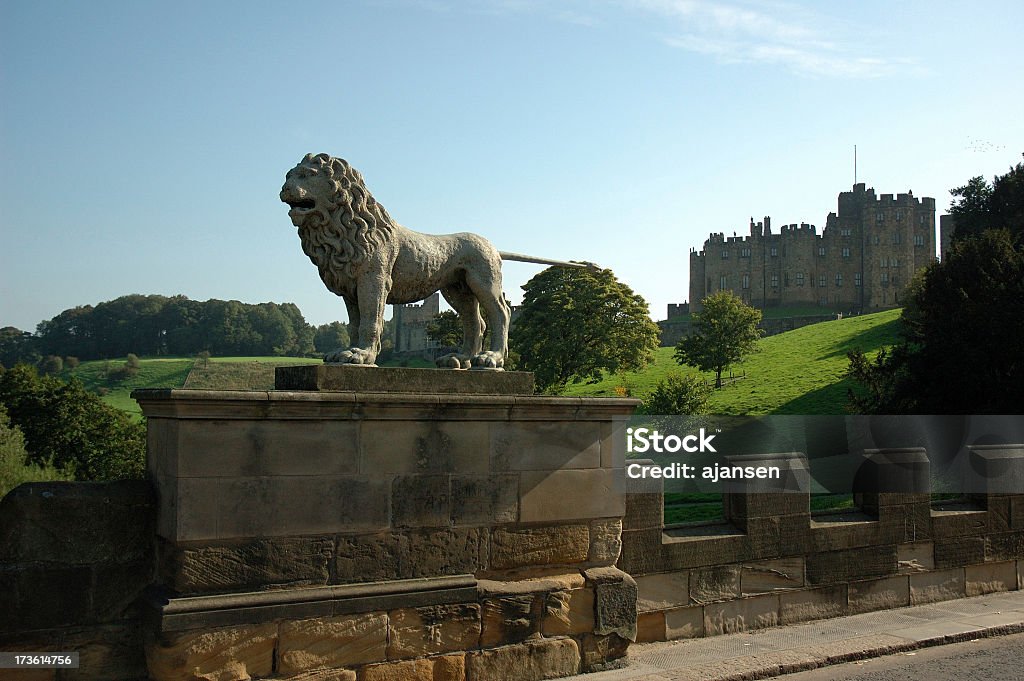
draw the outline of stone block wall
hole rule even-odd
[[[713,635],[1015,589],[1024,581],[1024,494],[1011,493],[1007,480],[1024,481],[1024,444],[974,448],[969,466],[992,487],[948,502],[931,502],[927,454],[924,449],[867,451],[856,481],[855,510],[839,514],[811,515],[809,493],[773,492],[762,481],[734,482],[722,499],[727,524],[664,528],[661,493],[628,494],[619,567],[636,578],[638,593],[638,641],[656,641]],[[801,469],[800,455],[793,455],[793,471]]]
[[[223,392],[137,391],[149,427],[148,466],[158,497],[159,580],[165,589],[148,601],[154,635],[145,650],[153,679],[189,678],[186,669],[219,678],[500,679],[552,678],[597,668],[621,656],[636,633],[636,587],[631,577],[617,569],[625,499],[613,489],[612,452],[613,419],[630,415],[637,401],[504,395],[332,392]]]
[[[154,547],[155,499],[149,484],[138,480],[112,483],[78,483],[62,482],[22,484],[0,500],[0,651],[79,651],[80,668],[23,672],[15,678],[68,681],[82,679],[117,681],[146,677],[141,618],[137,599],[156,576]]]

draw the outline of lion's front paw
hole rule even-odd
[[[371,353],[370,351],[355,347],[345,349],[340,349],[325,355],[324,362],[330,364],[348,364],[364,366],[376,366],[374,362],[375,358],[375,354]]]
[[[471,365],[470,358],[466,356],[455,353],[451,353],[435,359],[435,363],[438,368],[461,369],[469,369]]]
[[[501,353],[492,351],[484,351],[472,358],[472,369],[503,370],[504,358]]]

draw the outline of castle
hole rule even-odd
[[[394,305],[393,309],[395,334],[394,339],[394,352],[399,353],[421,353],[435,359],[442,349],[437,342],[428,337],[426,327],[440,313],[440,294],[435,292],[420,304]]]
[[[804,223],[785,225],[773,235],[769,216],[756,223],[751,219],[749,236],[726,238],[723,233],[712,233],[700,251],[690,249],[689,309],[697,312],[704,297],[728,289],[748,304],[760,308],[794,305],[813,305],[840,311],[866,311],[900,306],[904,290],[916,271],[935,260],[935,199],[913,197],[913,193],[877,195],[860,182],[848,192],[838,194],[838,213],[830,213],[820,236],[815,226]]]

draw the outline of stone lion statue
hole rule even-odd
[[[437,360],[440,367],[502,370],[506,358],[510,311],[502,293],[501,258],[556,265],[577,266],[581,265],[498,252],[485,238],[469,233],[434,236],[412,231],[395,222],[367,189],[361,174],[344,160],[324,154],[308,154],[287,175],[279,198],[290,206],[289,217],[297,228],[304,252],[318,268],[326,288],[345,299],[353,347],[328,353],[324,362],[373,366],[381,347],[385,304],[404,304],[419,301],[439,290],[463,322],[464,340],[460,351]],[[492,326],[490,349],[482,349],[485,327],[481,306]]]

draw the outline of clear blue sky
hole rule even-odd
[[[133,293],[297,303],[312,324],[344,318],[343,304],[323,287],[277,197],[285,173],[308,151],[344,156],[363,172],[371,190],[399,222],[423,232],[475,231],[502,249],[555,258],[590,260],[608,267],[649,301],[654,319],[664,318],[665,304],[687,298],[688,252],[713,231],[744,232],[751,216],[770,215],[776,225],[805,220],[822,227],[838,193],[853,184],[853,145],[859,149],[859,179],[882,193],[913,192],[949,206],[948,190],[974,175],[1004,173],[1024,152],[1024,6],[1017,2],[984,3],[884,2],[826,3],[718,0],[356,0],[324,2],[0,2],[0,324],[29,330],[64,309]],[[536,267],[509,263],[505,288],[514,303]]]

